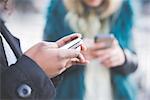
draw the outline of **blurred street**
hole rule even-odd
[[[150,96],[150,51],[149,53],[150,49],[150,15],[140,15],[138,19],[137,20],[137,21],[136,25],[134,29],[134,33],[135,43],[138,55],[139,61],[139,68],[136,74],[134,75],[138,78],[136,79],[139,86],[140,91],[139,96],[139,100],[149,100]]]

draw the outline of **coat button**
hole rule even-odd
[[[23,98],[26,98],[30,96],[31,94],[32,89],[31,88],[30,86],[26,84],[22,84],[17,90],[18,95]]]

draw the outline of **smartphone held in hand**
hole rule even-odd
[[[81,47],[80,47],[83,42],[81,38],[77,38],[72,41],[61,47],[61,49],[75,49],[80,51],[81,49]]]
[[[114,35],[110,34],[99,34],[95,36],[95,43],[103,43],[107,46],[104,48],[102,49],[110,48],[111,47],[114,40]]]

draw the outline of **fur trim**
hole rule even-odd
[[[101,16],[102,19],[110,16],[118,10],[121,6],[123,2],[123,0],[110,0],[109,6],[106,11],[107,12],[104,12]]]
[[[122,0],[108,0],[111,2],[108,2],[109,5],[107,9],[105,10],[107,11],[103,11],[102,14],[98,15],[95,11],[92,11],[95,9],[91,9],[93,10],[89,12],[89,15],[82,15],[86,13],[84,11],[83,5],[82,5],[80,0],[64,0],[64,4],[66,7],[68,11],[67,16],[66,14],[65,20],[69,25],[72,29],[73,30],[82,34],[86,37],[93,36],[94,36],[99,33],[105,33],[109,32],[110,27],[109,26],[109,16],[110,16],[119,9],[120,5],[121,7]]]
[[[100,16],[101,19],[103,19],[110,16],[120,8],[122,4],[123,0],[109,0],[109,5],[107,9],[105,9],[107,10],[103,12]],[[83,13],[83,8],[81,4],[81,1],[79,0],[63,0],[64,2],[64,4],[68,11],[74,12],[78,13],[76,12],[80,13]]]

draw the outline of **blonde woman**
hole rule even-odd
[[[137,63],[136,56],[133,50],[131,38],[132,37],[131,30],[133,22],[133,14],[131,6],[129,0],[52,0],[50,5],[48,9],[48,13],[46,26],[44,32],[44,40],[51,41],[55,41],[60,38],[66,35],[70,34],[74,32],[78,32],[82,34],[86,43],[88,47],[88,51],[84,53],[91,62],[85,67],[80,67],[84,65],[80,65],[74,68],[73,67],[69,69],[63,74],[64,78],[58,86],[57,91],[56,100],[84,100],[82,99],[89,100],[135,100],[136,95],[131,84],[128,79],[130,73],[134,72],[137,67]],[[104,34],[106,35],[112,33],[115,38],[112,44],[112,48],[101,49],[105,47],[105,43],[94,43],[94,39],[95,35],[100,34]]]

